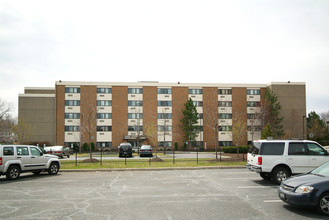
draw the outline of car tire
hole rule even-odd
[[[321,196],[318,203],[316,209],[317,207],[317,211],[321,214],[329,216],[329,194],[328,192],[321,195]]]
[[[14,180],[19,178],[20,174],[20,170],[19,166],[13,165],[9,167],[6,173],[6,178],[9,180]]]
[[[273,181],[277,184],[281,184],[281,182],[285,180],[291,176],[291,175],[290,171],[286,168],[281,166],[277,167],[272,171],[272,177]]]
[[[48,170],[49,175],[56,175],[58,173],[59,169],[59,164],[55,162],[52,162]]]
[[[262,173],[259,173],[261,177],[265,180],[271,180],[272,177],[270,173],[260,172]]]

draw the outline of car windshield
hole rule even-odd
[[[315,169],[311,172],[312,174],[325,176],[328,177],[329,177],[329,162],[326,163]]]
[[[141,149],[152,149],[151,146],[142,146]]]

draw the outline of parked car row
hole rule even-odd
[[[118,147],[119,157],[132,157],[132,153],[134,152],[138,152],[138,147],[131,147],[133,146],[129,143],[121,143]],[[152,145],[142,145],[139,150],[139,153],[140,157],[145,156],[153,157],[153,150],[151,146]]]
[[[329,155],[328,151],[315,141],[299,140],[260,140],[258,141],[253,141],[249,150],[247,168],[251,171],[259,173],[261,177],[267,180],[272,180],[281,186],[278,189],[278,195],[281,200],[291,205],[303,207],[314,207],[322,214],[329,216]],[[297,174],[300,175],[290,177]]]

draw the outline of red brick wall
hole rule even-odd
[[[204,145],[206,144],[207,149],[215,149],[216,140],[216,138],[218,142],[218,134],[216,134],[213,128],[212,128],[217,119],[217,126],[218,124],[218,88],[208,87],[204,87],[203,90],[203,128],[203,135]]]
[[[183,130],[181,127],[181,120],[183,116],[182,110],[184,109],[184,104],[187,102],[188,98],[188,87],[172,87],[172,119],[173,125],[172,123],[173,128],[172,133],[173,135],[172,140],[173,148],[176,141],[178,144],[178,146],[182,146],[184,142],[184,135]]]
[[[96,147],[96,141],[97,135],[96,137],[97,130],[96,132],[97,120],[97,87],[95,86],[81,86],[80,89],[80,118],[81,122],[80,132],[83,132],[81,143],[89,143],[91,138],[91,142],[94,142]],[[90,131],[91,133],[91,137],[89,137],[89,136]]]
[[[65,114],[64,116],[65,108],[65,86],[63,85],[56,85],[56,144],[59,145],[64,146],[65,130],[64,131],[65,122],[65,118],[64,120]]]
[[[147,129],[152,129],[151,134],[153,137],[148,138],[147,143],[153,146],[157,145],[156,144],[152,139],[156,139],[155,136],[157,133],[157,87],[152,86],[152,87],[145,86],[144,88],[143,86],[143,126],[144,132],[147,127],[149,128]]]
[[[236,114],[242,120],[246,122],[247,124],[247,89],[245,88],[241,88],[235,87],[237,88],[232,88],[232,116],[233,118]],[[246,145],[248,144],[247,135],[246,133],[244,138],[242,138],[244,141],[238,144],[241,145]],[[235,141],[233,139],[233,145],[235,145]]]
[[[112,89],[112,147],[114,148],[120,145],[123,141],[123,136],[128,134],[128,87],[126,86],[113,86]]]

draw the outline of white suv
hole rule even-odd
[[[265,179],[273,179],[273,181],[279,184],[287,178],[294,174],[305,173],[310,171],[323,164],[324,163],[329,161],[329,152],[316,142],[305,140],[259,140],[257,141],[253,141],[248,153],[248,162],[246,166],[250,171],[254,171],[260,174],[261,177]]]
[[[45,154],[36,146],[22,145],[0,145],[0,175],[6,175],[7,179],[11,180],[13,179],[17,179],[22,172],[32,172],[38,175],[42,171],[47,171],[51,175],[57,174],[60,168],[60,163],[58,157],[53,155]]]

